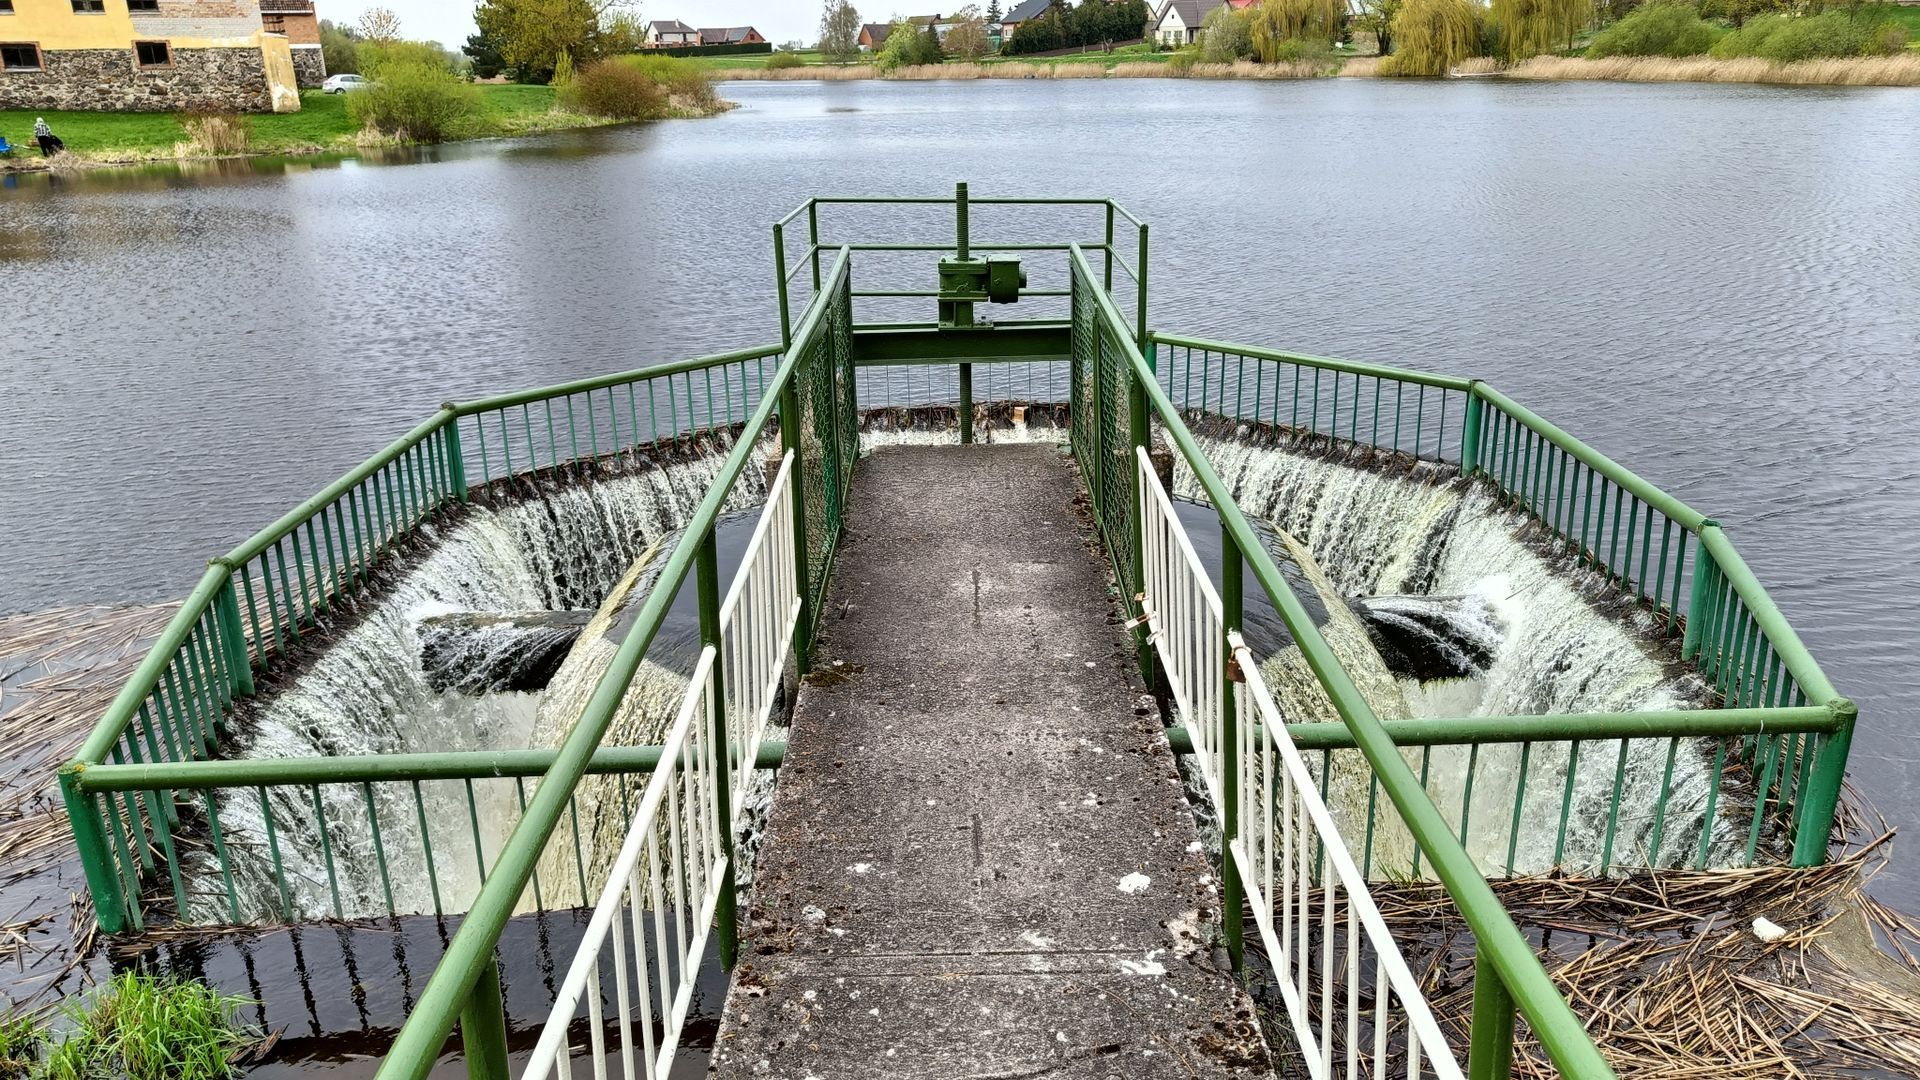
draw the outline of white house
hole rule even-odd
[[[1156,43],[1176,47],[1197,42],[1205,16],[1227,0],[1167,0],[1154,23],[1153,37]]]
[[[697,46],[701,43],[700,32],[694,28],[677,20],[658,20],[647,23],[645,41],[649,47]]]

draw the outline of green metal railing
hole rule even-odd
[[[672,595],[698,563],[703,626],[718,625],[717,603],[725,584],[717,581],[714,528],[729,491],[750,469],[755,442],[777,417],[783,448],[795,452],[794,482],[803,498],[793,499],[799,580],[804,582],[798,646],[809,639],[840,531],[840,519],[858,446],[858,417],[848,406],[852,386],[850,252],[837,256],[754,410],[613,659],[496,860],[493,878],[483,886],[377,1075],[383,1080],[418,1080],[428,1074],[457,1019],[469,1046],[492,1048],[504,1044],[504,1019],[495,995],[494,948],[531,880],[541,855],[562,824],[568,806],[666,614]],[[723,959],[731,964],[735,931],[730,885],[724,894],[717,928]],[[800,672],[808,670],[805,649],[796,649]]]
[[[1159,362],[1158,384],[1190,422],[1204,429],[1220,420],[1249,429],[1242,438],[1373,462],[1435,463],[1492,488],[1501,504],[1535,524],[1605,597],[1631,599],[1713,688],[1723,709],[1598,715],[1576,725],[1557,717],[1532,738],[1504,719],[1496,729],[1477,719],[1421,721],[1402,746],[1467,745],[1508,748],[1520,760],[1511,794],[1478,811],[1482,833],[1490,815],[1508,824],[1505,838],[1488,838],[1483,868],[1509,867],[1530,799],[1546,810],[1564,839],[1577,769],[1614,777],[1606,839],[1594,872],[1649,865],[1711,865],[1707,831],[1683,854],[1667,829],[1669,783],[1663,783],[1643,810],[1621,807],[1629,761],[1652,756],[1670,783],[1675,759],[1711,739],[1706,822],[1728,809],[1721,788],[1735,779],[1749,808],[1732,851],[1750,865],[1773,829],[1790,836],[1793,865],[1823,862],[1829,846],[1856,709],[1831,684],[1715,522],[1482,382],[1157,332],[1149,343]],[[1528,763],[1561,762],[1567,775],[1556,799],[1527,793]],[[1614,849],[1615,827],[1632,815],[1651,820],[1651,850]],[[1461,837],[1467,836],[1481,752],[1469,756],[1463,800],[1455,815]]]
[[[217,921],[365,914],[394,908],[390,882],[361,881],[359,905],[334,858],[342,818],[370,817],[377,864],[406,855],[420,860],[436,911],[462,909],[468,898],[440,881],[443,866],[474,859],[474,884],[490,875],[492,859],[477,825],[490,788],[496,805],[523,801],[525,784],[492,771],[494,756],[482,751],[436,755],[439,775],[402,780],[384,772],[383,758],[327,758],[322,776],[291,780],[275,771],[286,762],[217,763],[234,710],[294,657],[303,639],[325,632],[332,616],[348,614],[396,551],[413,542],[420,526],[500,484],[568,470],[582,474],[617,471],[636,453],[660,453],[697,438],[731,439],[763,398],[781,347],[767,346],[459,404],[451,404],[211,564],[59,779],[101,926],[108,933],[145,928],[143,891],[153,882],[178,919],[192,920],[187,849],[205,849],[216,865],[223,895],[199,906],[221,913]],[[243,791],[258,799],[266,819],[266,851],[253,853],[269,865],[275,886],[265,898],[242,896],[219,809],[226,793]],[[321,853],[327,875],[317,905],[298,905],[279,850],[281,836],[301,831]],[[459,789],[440,802],[463,810],[436,847],[422,782]]]
[[[1414,774],[1213,469],[1149,361],[1082,254],[1076,250],[1072,376],[1076,409],[1073,447],[1093,498],[1096,519],[1125,596],[1137,595],[1143,578],[1136,545],[1141,511],[1135,496],[1136,448],[1153,448],[1156,427],[1181,457],[1219,514],[1223,538],[1222,595],[1227,630],[1239,630],[1243,606],[1242,559],[1281,617],[1391,803],[1473,931],[1478,952],[1468,1076],[1503,1077],[1511,1072],[1516,1009],[1562,1075],[1586,1079],[1613,1076],[1579,1019],[1573,1014],[1528,944]],[[1222,852],[1224,935],[1238,965],[1241,940],[1242,894],[1233,858]],[[1238,776],[1236,719],[1228,708],[1222,776]],[[1152,669],[1142,634],[1142,666]],[[1224,827],[1230,835],[1236,827],[1229,809]],[[1239,793],[1228,791],[1226,805],[1238,805]]]
[[[590,871],[579,853],[580,779],[606,773],[638,781],[658,763],[649,749],[600,746],[676,591],[693,574],[704,604],[718,590],[715,530],[721,511],[751,485],[753,448],[773,433],[795,454],[793,514],[802,607],[794,648],[803,673],[857,460],[862,409],[895,402],[886,376],[911,369],[953,375],[952,392],[902,396],[899,407],[952,401],[962,441],[971,441],[977,404],[1064,402],[1070,439],[1124,598],[1140,591],[1136,449],[1169,443],[1221,520],[1227,628],[1241,624],[1243,557],[1343,722],[1287,725],[1301,752],[1317,756],[1323,785],[1337,754],[1363,760],[1369,773],[1366,873],[1403,871],[1373,866],[1375,814],[1412,834],[1416,873],[1439,877],[1458,904],[1480,947],[1469,1075],[1499,1077],[1511,1059],[1516,1005],[1565,1076],[1611,1076],[1486,882],[1513,863],[1521,832],[1556,814],[1564,837],[1575,774],[1614,776],[1604,849],[1593,863],[1553,865],[1598,872],[1658,863],[1674,843],[1667,796],[1678,755],[1713,748],[1707,824],[1723,817],[1722,780],[1752,807],[1737,848],[1750,863],[1783,831],[1799,866],[1825,859],[1854,717],[1713,520],[1704,517],[1481,382],[1146,331],[1147,226],[1108,199],[970,199],[963,189],[950,198],[812,199],[775,225],[782,344],[450,406],[213,564],[60,779],[102,930],[141,929],[144,895],[184,913],[192,902],[181,873],[187,847],[209,849],[222,871],[226,917],[301,917],[272,830],[301,828],[318,839],[323,864],[307,884],[334,914],[346,912],[329,823],[351,813],[385,821],[399,805],[433,884],[432,910],[469,912],[379,1075],[385,1080],[424,1077],[458,1020],[481,1067],[500,1060],[504,1039],[492,953],[507,919],[525,907],[577,903]],[[218,761],[236,708],[293,666],[308,638],[324,637],[422,531],[471,500],[508,497],[531,476],[610,474],[695,443],[727,453],[579,721],[555,750],[267,761]],[[1217,435],[1361,460],[1483,492],[1526,521],[1600,594],[1633,599],[1658,634],[1710,684],[1723,708],[1622,714],[1380,721],[1331,652],[1205,454]],[[928,322],[857,322],[857,303],[936,296],[854,279],[854,253],[971,251],[1061,253],[1069,288],[1027,294],[1068,299],[1066,315],[957,332]],[[221,799],[239,792],[314,815],[267,825],[277,894],[254,906],[237,897],[220,821]],[[955,243],[828,242],[821,211],[843,204],[952,207]],[[972,241],[969,205],[1103,211],[1105,239],[1092,245]],[[473,837],[439,850],[476,863],[469,893],[443,897],[422,786],[463,810]],[[1664,757],[1664,777],[1649,808],[1632,799],[1627,766]],[[1427,781],[1436,768],[1465,775],[1460,806],[1435,807]],[[479,823],[488,800],[518,820],[502,843],[485,843]],[[1229,948],[1239,959],[1239,895],[1229,860],[1223,866]],[[358,882],[360,900],[397,912],[382,850],[378,882]],[[540,878],[572,844],[577,888]],[[786,231],[805,214],[808,240],[798,262],[786,258]],[[1510,796],[1482,778],[1495,760],[1514,766]],[[1527,786],[1546,762],[1565,764],[1562,787]],[[803,274],[811,297],[795,321],[788,287]],[[723,910],[722,954],[732,956],[734,926]],[[995,364],[979,399],[972,367]],[[1651,832],[1650,851],[1614,839]],[[1151,673],[1152,652],[1142,635],[1139,662]],[[1707,864],[1707,828],[1692,863]]]

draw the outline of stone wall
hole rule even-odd
[[[261,48],[174,48],[170,68],[137,69],[132,49],[92,50],[50,50],[43,52],[44,72],[0,72],[0,109],[93,110],[143,112],[219,111],[262,112],[273,108]]]
[[[320,87],[327,77],[323,51],[318,47],[303,47],[295,44],[291,50],[297,85],[302,89],[314,89]]]

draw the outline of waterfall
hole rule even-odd
[[[425,552],[357,608],[352,625],[328,644],[295,678],[251,703],[236,719],[224,756],[248,760],[529,748],[533,746],[542,693],[471,694],[436,689],[422,662],[422,621],[448,612],[553,611],[597,608],[645,550],[682,526],[712,484],[727,446],[715,445],[705,454],[662,466],[637,461],[626,472],[586,479],[517,481],[508,495],[479,501],[445,523],[425,525]],[[233,899],[209,844],[184,859],[191,922],[228,922],[232,905],[244,921],[291,909],[294,918],[321,918],[336,912],[348,918],[385,914],[389,903],[402,914],[463,911],[519,813],[523,787],[510,778],[271,789],[265,806],[255,789],[222,789],[202,830],[226,849]],[[764,499],[763,476],[749,468],[735,487],[729,505],[743,508]],[[281,897],[275,865],[284,869],[287,896]]]
[[[1703,707],[1708,689],[1652,631],[1650,617],[1636,609],[1620,614],[1606,604],[1598,575],[1528,543],[1529,521],[1498,504],[1486,485],[1459,480],[1450,467],[1421,465],[1378,468],[1215,436],[1201,436],[1199,445],[1242,508],[1296,537],[1378,638],[1382,625],[1446,641],[1469,678],[1400,678],[1397,695],[1361,687],[1383,718],[1400,709],[1415,718],[1621,712]],[[1704,823],[1715,744],[1701,739],[1677,743],[1658,852],[1649,850],[1668,760],[1666,740],[1639,741],[1582,743],[1575,763],[1568,743],[1537,743],[1529,751],[1511,859],[1514,873],[1598,868],[1610,834],[1618,865],[1678,865],[1695,857]],[[1469,851],[1489,873],[1506,873],[1521,774],[1518,744],[1404,751],[1416,775],[1426,774],[1429,795],[1456,829],[1466,812]],[[1723,789],[1709,843],[1711,864],[1723,864],[1744,840],[1739,794]],[[1176,490],[1189,497],[1205,497],[1177,454]],[[1375,858],[1375,875],[1412,871]],[[1295,721],[1335,719],[1307,708]],[[1394,812],[1381,795],[1375,824]],[[1569,809],[1564,835],[1559,827],[1563,802]],[[1357,854],[1362,837],[1347,835]]]

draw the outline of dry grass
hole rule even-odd
[[[189,139],[176,145],[176,157],[227,156],[245,153],[251,145],[251,130],[246,121],[233,114],[200,114],[183,119],[182,126]]]
[[[1617,57],[1593,60],[1581,58],[1536,57],[1509,68],[1507,77],[1541,80],[1607,80],[1637,82],[1696,82],[1842,86],[1920,86],[1920,55],[1911,54],[1882,57],[1836,58],[1781,64],[1758,58],[1717,59],[1708,57],[1667,58],[1659,57]]]
[[[1454,66],[1449,73],[1456,76],[1495,74],[1501,70],[1501,64],[1492,57],[1479,57],[1466,60]]]
[[[1380,68],[1383,58],[1376,56],[1370,57],[1360,57],[1348,60],[1342,67],[1338,73],[1340,77],[1367,78],[1380,77]]]
[[[826,65],[810,65],[796,68],[772,69],[760,67],[720,68],[709,71],[709,76],[716,81],[854,81],[878,78],[877,69],[871,65],[832,66]]]
[[[1912,954],[1920,945],[1920,927],[1864,894],[1863,885],[1885,861],[1890,832],[1844,858],[1813,868],[1762,867],[1702,872],[1662,871],[1609,880],[1533,878],[1494,882],[1495,891],[1540,952],[1542,961],[1620,1078],[1714,1077],[1718,1080],[1771,1080],[1868,1074],[1920,1077],[1920,970]],[[1434,884],[1375,886],[1376,899],[1413,965],[1451,1042],[1464,1048],[1471,1023],[1473,944],[1448,895]],[[1532,1036],[1522,1036],[1513,1075],[1518,1078],[1558,1077]],[[1763,915],[1788,931],[1765,944],[1752,931],[1753,918]]]

